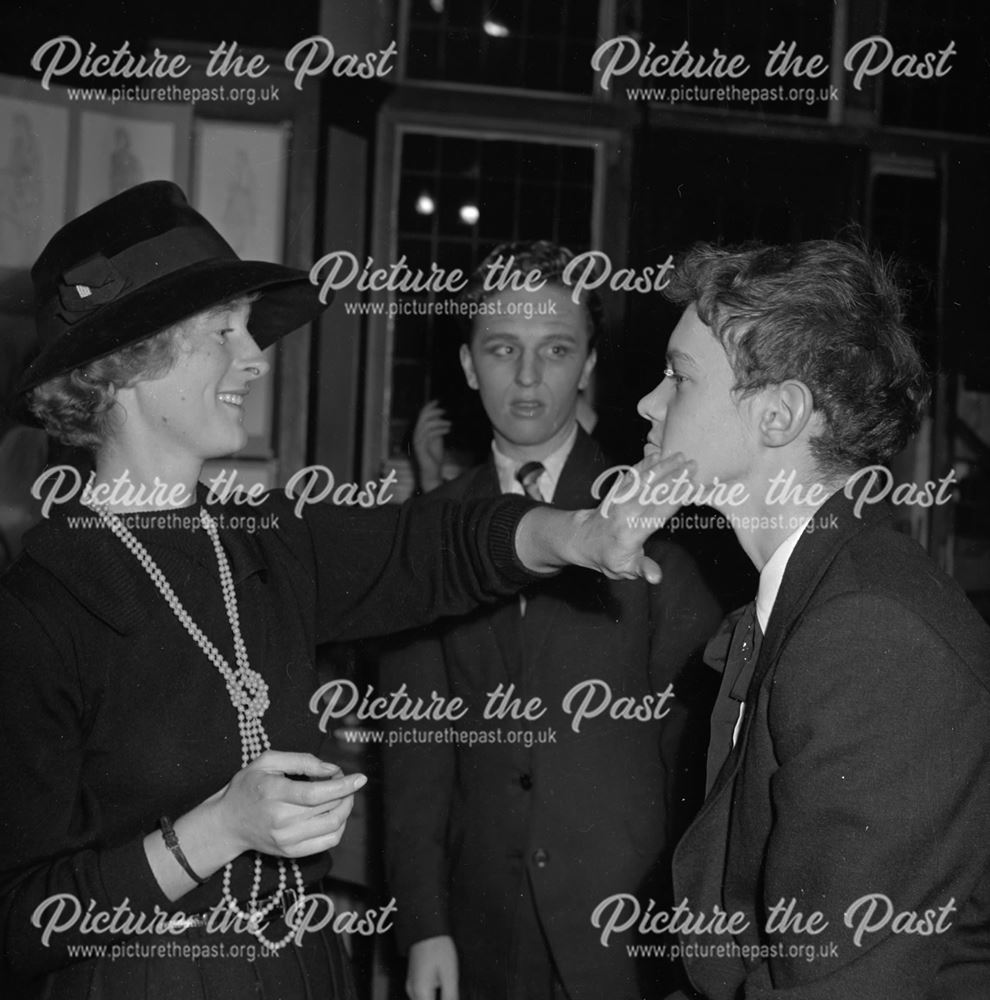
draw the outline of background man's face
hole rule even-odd
[[[707,486],[717,477],[722,483],[746,480],[752,448],[752,436],[745,418],[747,404],[745,400],[738,404],[732,392],[735,377],[724,349],[707,325],[703,323],[693,305],[686,309],[671,336],[667,353],[667,372],[656,388],[638,403],[638,412],[651,423],[646,451],[660,451],[665,457],[680,452],[698,465],[697,482]]]
[[[590,318],[584,305],[572,301],[569,289],[550,284],[538,291],[502,291],[484,301],[490,315],[479,315],[474,321],[471,343],[461,347],[461,361],[469,386],[477,389],[500,449],[509,456],[536,460],[550,454],[565,440],[573,425],[579,391],[586,386],[595,362],[594,352],[589,353]]]

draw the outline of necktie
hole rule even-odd
[[[539,478],[545,470],[543,463],[536,461],[531,461],[524,464],[517,470],[515,475],[517,480],[521,485],[526,495],[535,501],[543,502],[544,498],[538,483]],[[520,592],[519,599],[521,616],[525,616],[527,603],[525,595]]]
[[[711,717],[711,729],[707,768],[707,791],[711,790],[719,772],[731,754],[734,744],[734,733],[741,716],[740,711],[741,705],[746,699],[758,657],[762,634],[756,618],[755,600],[744,608],[736,621],[728,647],[719,693]]]
[[[538,483],[539,478],[545,470],[542,463],[535,461],[531,461],[522,465],[516,472],[516,479],[521,484],[526,495],[539,502],[543,502],[544,498]]]

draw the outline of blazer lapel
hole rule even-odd
[[[802,616],[817,587],[834,560],[849,541],[867,527],[891,518],[890,508],[884,505],[866,507],[859,518],[854,514],[854,503],[839,491],[820,508],[789,559],[770,618],[753,681],[753,690],[757,688],[779,656],[782,647]]]
[[[590,487],[596,476],[607,467],[604,456],[595,441],[578,425],[576,440],[563,466],[551,503],[556,507],[568,510],[575,510],[594,506],[595,502],[591,496]],[[548,594],[536,597],[528,603],[526,616],[521,621],[521,632],[524,644],[523,655],[527,670],[540,661],[540,657],[548,638],[552,633],[566,602],[562,599],[543,599],[551,596],[563,598],[567,592],[560,593],[573,580],[573,575],[566,570],[561,576],[543,585]]]
[[[759,653],[748,696],[751,700],[778,659],[787,638],[796,626],[827,570],[849,539],[869,525],[890,515],[884,508],[867,508],[861,519],[854,516],[853,503],[840,492],[819,509],[789,560]],[[743,763],[756,712],[744,711],[739,736],[702,807],[675,849],[672,865],[675,901],[687,898],[695,909],[704,909],[716,902],[724,908],[726,904],[723,888],[729,845],[735,778]],[[718,982],[740,981],[744,973],[743,960],[736,958],[712,963],[710,968],[692,964],[688,971],[693,984],[699,991]],[[695,980],[695,974],[702,975],[704,982]]]
[[[855,516],[853,503],[840,490],[820,508],[789,559],[760,649],[749,691],[751,699],[779,657],[786,640],[796,626],[816,589],[831,564],[848,541],[866,527],[891,516],[886,506],[867,507],[860,517]],[[731,787],[744,756],[754,712],[745,711],[738,738],[694,822],[685,834],[685,840],[691,836],[695,826],[704,815],[717,807],[717,802]]]
[[[518,685],[522,679],[524,642],[521,627],[521,619],[518,599],[514,598],[503,602],[491,611],[491,627],[507,681]],[[490,454],[485,463],[477,468],[460,498],[464,500],[485,499],[499,496],[501,491],[493,459]]]

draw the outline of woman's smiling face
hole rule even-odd
[[[117,400],[124,411],[116,434],[118,446],[148,449],[165,457],[194,459],[199,462],[237,452],[247,444],[247,433],[243,425],[243,405],[251,382],[267,372],[269,367],[247,327],[251,305],[243,298],[199,313],[180,323],[176,332],[178,357],[170,370],[160,377],[138,381],[118,391]]]

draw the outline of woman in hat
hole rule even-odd
[[[291,500],[272,492],[253,510],[259,529],[249,533],[226,523],[232,511],[210,500],[198,481],[203,461],[244,447],[243,399],[267,369],[262,348],[315,317],[323,306],[303,272],[240,259],[170,182],[152,182],[127,190],[68,224],[51,240],[32,270],[42,351],[20,383],[20,410],[62,441],[91,449],[96,467],[90,489],[59,504],[26,539],[24,553],[0,582],[0,931],[8,995],[77,998],[340,997],[353,995],[338,933],[355,923],[347,914],[334,915],[319,888],[363,777],[345,775],[324,759],[326,735],[318,727],[314,646],[402,629],[512,592],[533,576],[570,560],[615,575],[657,575],[632,532],[615,545],[625,519],[583,518],[511,498],[470,506],[424,503],[367,510],[317,505],[297,515]]]

